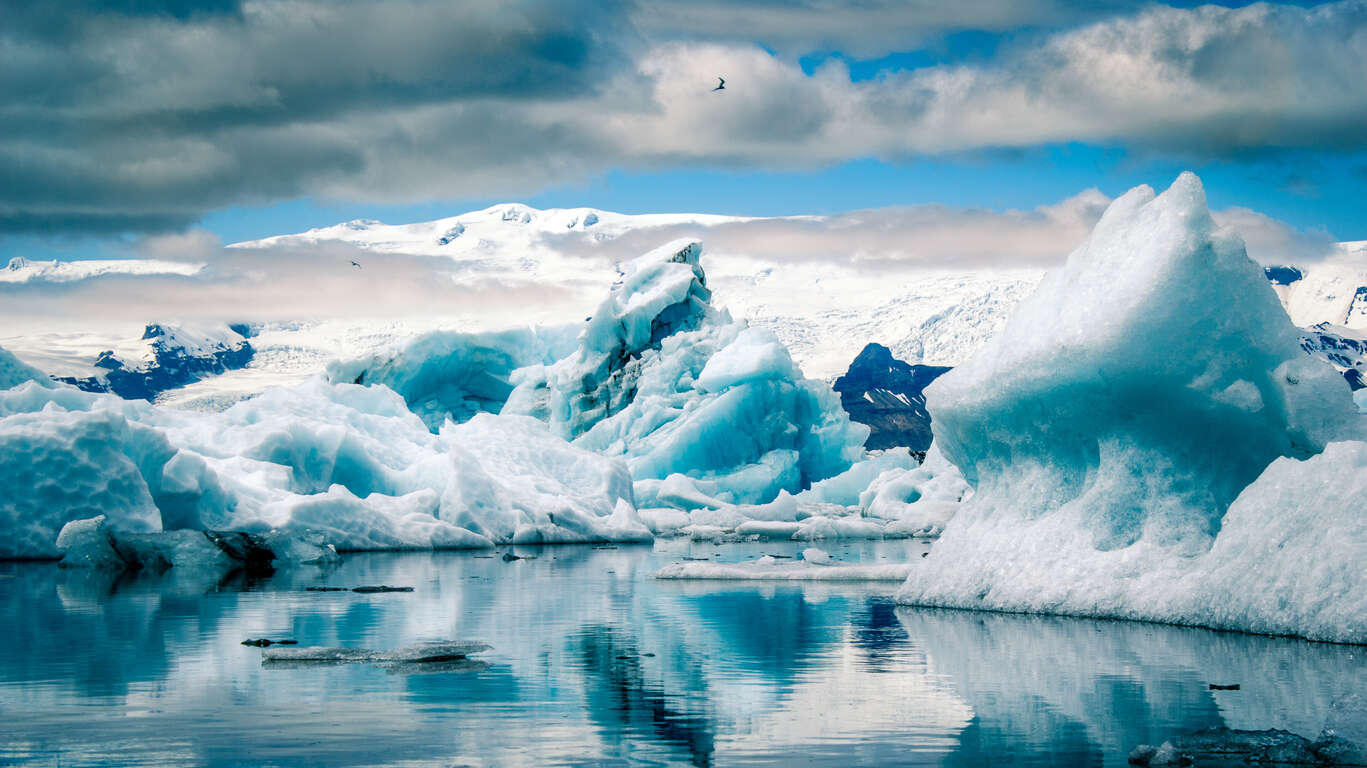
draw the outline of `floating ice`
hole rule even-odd
[[[383,384],[402,396],[410,409],[422,418],[432,432],[436,432],[447,418],[461,424],[480,412],[498,413],[514,388],[509,379],[516,368],[547,363],[564,356],[574,348],[574,328],[522,329],[498,332],[466,333],[435,331],[421,334],[394,348],[373,353],[365,357],[329,363],[326,377],[333,383]]]
[[[653,577],[664,580],[745,580],[776,581],[904,581],[914,566],[910,563],[892,564],[818,564],[806,561],[779,560],[766,556],[755,561],[730,564],[703,562],[685,562],[668,565],[656,572]]]
[[[801,378],[786,349],[770,332],[752,328],[711,307],[697,243],[678,240],[625,265],[622,281],[591,317],[575,353],[550,366],[523,369],[515,374],[518,384],[502,412],[538,416],[580,447],[625,459],[636,482],[636,498],[644,506],[683,503],[761,504],[774,500],[780,491],[795,493],[844,470],[860,457],[868,428],[850,422],[828,384]],[[693,487],[681,481],[665,484],[674,475],[686,476]]]
[[[432,663],[456,660],[491,649],[489,645],[479,642],[435,641],[415,644],[388,651],[359,648],[308,646],[287,646],[266,648],[263,652],[263,661],[270,662],[288,661],[293,662],[350,663]]]
[[[937,536],[972,492],[960,471],[946,459],[933,443],[921,466],[905,469],[891,469],[878,475],[859,496],[858,503],[865,516],[892,521],[886,533],[926,537]]]
[[[1232,233],[1215,230],[1197,177],[1184,173],[1163,196],[1138,187],[1112,204],[1088,240],[1019,307],[1000,336],[927,389],[936,445],[977,490],[946,526],[941,539],[898,595],[906,603],[1137,618],[1351,641],[1367,641],[1367,521],[1358,512],[1367,502],[1367,443],[1325,444],[1363,434],[1345,382],[1332,368],[1298,350],[1298,336],[1267,281]]]
[[[10,389],[28,381],[34,381],[43,386],[50,387],[56,386],[44,373],[20,360],[12,353],[0,346],[0,390]]]
[[[56,540],[56,548],[64,554],[59,566],[69,568],[90,568],[109,571],[140,570],[160,572],[172,567],[230,570],[244,568],[250,571],[269,571],[284,565],[333,563],[340,560],[336,550],[318,534],[310,532],[296,533],[271,532],[258,535],[239,533],[186,530],[167,531],[154,533],[118,533],[107,528],[105,515],[69,522],[63,526]]]
[[[8,485],[0,498],[0,557],[57,557],[54,541],[64,522],[106,514],[110,530],[125,533],[183,529],[318,532],[341,550],[488,546],[508,542],[645,540],[652,534],[635,512],[629,475],[623,462],[571,446],[534,419],[483,414],[434,436],[389,388],[328,384],[315,379],[297,387],[274,389],[219,413],[192,413],[63,388],[43,389],[31,383],[0,393],[0,475]]]

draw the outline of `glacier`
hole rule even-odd
[[[958,508],[931,553],[911,574],[896,598],[905,604],[1141,619],[1351,642],[1367,642],[1367,520],[1359,513],[1367,502],[1367,453],[1363,423],[1344,379],[1333,368],[1301,351],[1298,334],[1261,269],[1246,256],[1239,236],[1214,226],[1199,179],[1187,172],[1160,196],[1142,186],[1113,201],[1087,241],[1018,306],[1002,332],[971,358],[926,388],[935,445],[974,489]]]

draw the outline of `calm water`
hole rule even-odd
[[[685,554],[731,561],[801,549],[793,544],[703,545],[675,542],[642,547],[518,549],[539,558],[509,563],[472,553],[358,554],[331,572],[308,568],[257,582],[170,577],[114,580],[39,564],[0,564],[0,765],[353,765],[357,766],[546,765],[1123,765],[1129,748],[1211,724],[1317,733],[1332,699],[1367,684],[1361,648],[1137,624],[896,608],[890,599],[896,585],[784,585],[656,582],[652,570]],[[480,665],[425,674],[373,666],[262,667],[260,650],[239,645],[244,638],[294,638],[305,644],[390,648],[427,639],[479,639],[494,646]],[[837,556],[874,562],[919,558],[922,544],[889,541],[831,548]],[[415,586],[413,594],[307,593],[304,586],[382,584]],[[1211,692],[1207,683],[1241,683],[1238,692]]]

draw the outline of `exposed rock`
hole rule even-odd
[[[852,420],[870,427],[870,435],[865,444],[867,449],[882,449],[903,446],[924,454],[931,442],[930,417],[925,407],[924,388],[951,368],[906,363],[893,357],[888,347],[871,342],[857,356],[846,373],[836,380],[833,387],[841,397],[841,404]]]

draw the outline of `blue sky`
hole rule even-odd
[[[1367,3],[1212,7],[1111,3],[1081,8],[1045,0],[979,3],[950,8],[935,3],[721,2],[501,3],[432,4],[422,0],[390,0],[378,4],[284,0],[266,13],[254,2],[151,2],[138,9],[86,0],[64,14],[25,9],[0,34],[29,53],[4,75],[8,119],[0,144],[0,257],[73,258],[134,253],[142,237],[202,227],[228,243],[367,217],[392,222],[427,220],[514,199],[539,207],[589,206],[631,213],[674,211],[776,215],[924,204],[999,210],[1049,205],[1094,186],[1112,197],[1141,182],[1163,187],[1185,168],[1202,175],[1213,208],[1247,207],[1307,231],[1367,240],[1360,199],[1367,188]],[[727,91],[710,93],[715,74],[727,76]]]

